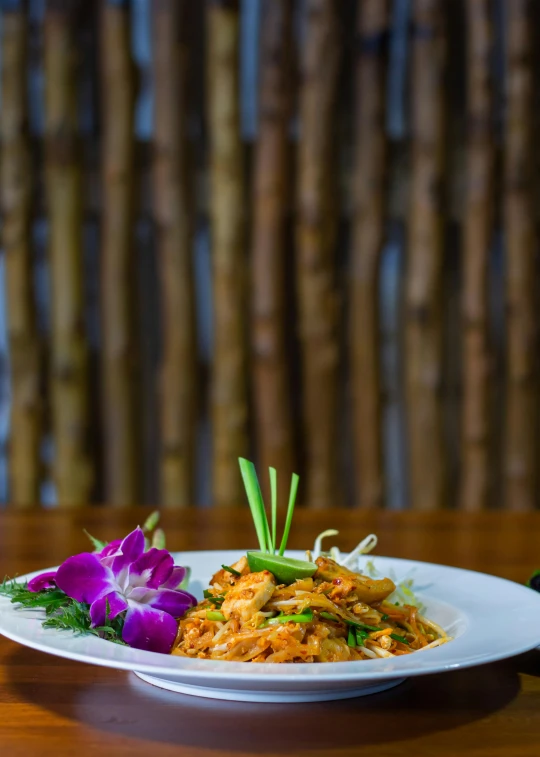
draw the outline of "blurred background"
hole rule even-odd
[[[158,503],[166,507],[244,505],[238,456],[278,468],[281,506],[286,504],[291,471],[301,474],[299,500],[308,507],[532,509],[538,505],[538,204],[537,200],[540,52],[534,41],[540,25],[540,4],[527,0],[99,0],[1,0],[0,172],[2,243],[0,266],[0,500],[13,506]]]

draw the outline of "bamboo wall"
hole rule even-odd
[[[0,178],[4,331],[0,317],[0,388],[0,436],[0,496],[12,506],[158,503],[167,508],[244,505],[236,458],[247,456],[278,469],[282,505],[292,470],[301,473],[301,501],[308,507],[340,506],[531,510],[540,505],[537,489],[540,378],[538,360],[539,217],[537,200],[540,150],[534,137],[540,122],[539,6],[531,0],[95,0],[1,0]],[[9,483],[1,485],[3,462]]]

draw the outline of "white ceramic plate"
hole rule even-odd
[[[439,565],[382,557],[370,557],[381,572],[399,576],[412,575],[415,589],[425,606],[426,615],[445,628],[454,640],[440,647],[396,658],[336,663],[274,665],[203,660],[164,655],[127,648],[93,637],[82,637],[41,627],[43,616],[35,611],[17,610],[6,597],[0,597],[0,633],[23,645],[48,653],[82,662],[131,671],[147,682],[169,690],[210,698],[264,702],[304,702],[347,698],[377,692],[398,684],[408,677],[442,672],[500,660],[536,647],[540,638],[540,594],[510,581],[479,573]],[[241,551],[176,552],[174,562],[192,567],[191,591],[200,599],[211,577],[221,564],[231,564],[242,555]],[[303,553],[290,551],[290,556],[302,557]],[[23,578],[29,578],[43,571],[38,571]]]

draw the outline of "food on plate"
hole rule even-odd
[[[253,465],[241,459],[241,466],[261,552],[249,552],[231,566],[224,565],[213,576],[201,602],[186,612],[180,623],[172,654],[187,657],[242,662],[271,663],[352,661],[404,655],[441,645],[450,640],[444,629],[421,614],[416,604],[402,604],[391,600],[397,588],[392,578],[374,578],[354,571],[323,553],[314,559],[310,552],[304,561],[284,557],[294,506],[298,479],[293,479],[283,538],[277,555],[276,524],[276,493],[275,470],[271,475],[272,507],[271,528],[268,522],[259,485]],[[372,548],[377,539],[370,535],[348,558],[354,558],[364,549]],[[320,552],[320,537],[314,548]]]
[[[413,593],[411,579],[398,581],[380,574],[371,562],[361,572],[357,557],[372,550],[378,541],[374,535],[367,536],[344,560],[336,547],[322,552],[322,539],[338,533],[331,529],[318,536],[312,551],[307,550],[305,559],[291,558],[285,554],[293,517],[299,478],[293,474],[282,539],[277,542],[277,472],[270,468],[271,518],[269,522],[255,468],[251,462],[240,458],[240,466],[259,544],[259,551],[249,551],[230,565],[222,565],[212,577],[201,602],[188,592],[189,569],[175,564],[173,556],[166,550],[164,534],[157,526],[159,514],[152,514],[145,524],[125,537],[106,544],[90,537],[95,550],[70,557],[56,570],[43,573],[23,584],[6,578],[0,585],[0,595],[8,596],[17,607],[45,610],[44,627],[95,635],[103,639],[140,649],[192,658],[261,663],[313,663],[350,661],[402,656],[441,645],[451,639],[442,628],[427,618]]]

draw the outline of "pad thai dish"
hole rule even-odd
[[[437,646],[449,640],[443,629],[419,613],[416,606],[391,604],[387,599],[397,588],[389,577],[378,580],[355,573],[323,555],[315,560],[316,570],[313,576],[300,578],[288,585],[279,582],[270,570],[251,571],[247,557],[243,556],[234,565],[224,567],[213,576],[204,600],[186,614],[179,622],[179,630],[172,654],[196,658],[232,661],[280,663],[349,661],[404,655]]]
[[[241,458],[240,465],[260,547],[260,552],[249,552],[232,565],[223,565],[213,576],[201,602],[189,610],[180,620],[172,654],[194,658],[257,663],[338,662],[400,656],[435,647],[450,640],[442,628],[420,613],[417,604],[406,600],[415,596],[405,587],[405,602],[396,602],[396,594],[402,595],[391,578],[366,576],[350,569],[359,555],[371,550],[377,541],[373,534],[365,540],[340,564],[338,550],[313,556],[308,550],[305,561],[289,558],[284,555],[291,524],[299,477],[294,475],[282,540],[278,551],[276,537],[276,470],[269,469],[272,498],[271,524],[267,517],[258,480],[253,464]],[[320,553],[321,537],[338,533],[332,529],[317,539],[313,552]]]

